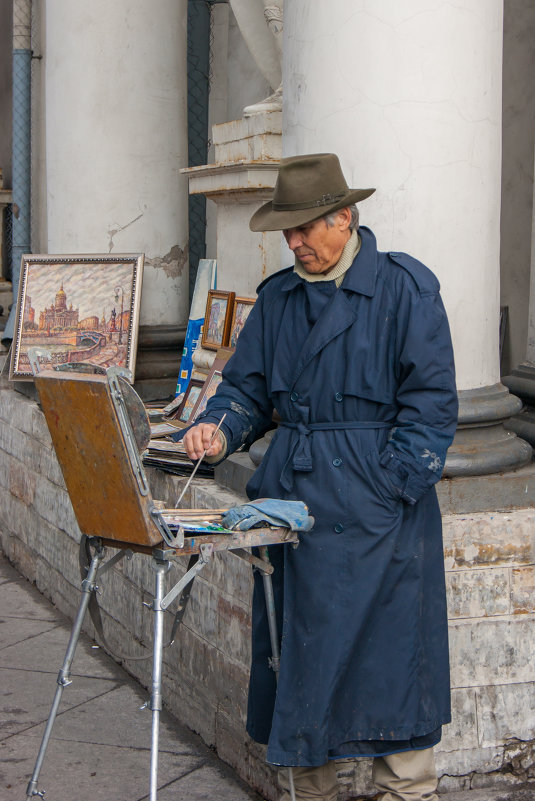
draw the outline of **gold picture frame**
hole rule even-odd
[[[62,364],[89,363],[106,368],[110,366],[127,367],[134,380],[144,255],[143,254],[45,255],[22,255],[19,289],[16,311],[15,332],[12,345],[9,376],[11,380],[33,380],[27,352],[30,347],[37,347],[50,353],[50,358],[39,357],[41,364],[52,367]]]
[[[201,343],[202,347],[211,350],[217,350],[228,345],[228,341],[235,293],[229,291],[209,289],[208,293],[205,316],[202,333]]]
[[[235,348],[238,337],[246,321],[248,316],[254,305],[256,299],[236,296],[234,300],[229,337],[229,347]]]
[[[191,413],[191,420],[196,419],[205,409],[208,401],[215,393],[222,379],[222,372],[226,363],[231,357],[234,351],[229,346],[218,350],[214,361],[202,388],[201,392]]]
[[[178,408],[169,418],[171,422],[175,422],[187,426],[194,422],[195,417],[193,412],[204,386],[204,381],[194,379],[190,379],[182,400]]]

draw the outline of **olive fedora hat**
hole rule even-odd
[[[256,232],[281,230],[300,226],[313,221],[325,215],[360,201],[370,196],[376,189],[350,189],[346,183],[337,155],[329,153],[321,153],[282,158],[272,200],[260,207],[251,218],[249,225],[251,230]]]

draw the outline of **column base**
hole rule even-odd
[[[160,325],[156,326],[139,326],[138,345],[136,361],[134,388],[143,401],[164,400],[175,396],[179,368],[186,331],[186,325]]]
[[[515,368],[510,375],[502,378],[502,382],[523,401],[524,407],[521,411],[513,416],[508,422],[509,428],[528,442],[535,447],[535,367],[528,364],[523,364]]]
[[[456,434],[447,456],[444,477],[474,476],[505,472],[516,469],[528,464],[532,458],[532,448],[511,429],[510,422],[511,416],[519,412],[522,406],[521,400],[510,393],[506,386],[499,383],[494,385],[471,390],[459,391],[459,420]]]
[[[510,393],[506,386],[499,383],[491,386],[459,392],[459,420],[457,432],[448,453],[443,478],[478,476],[508,472],[523,467],[531,462],[533,453],[530,444],[518,436],[529,422],[528,416],[523,416],[520,423],[517,418],[510,419],[522,409],[522,401]],[[253,443],[248,454],[235,454],[216,468],[215,476],[218,483],[243,494],[245,490],[245,485],[264,456],[274,432],[269,430],[265,436]],[[535,426],[535,408],[531,414],[531,420]],[[533,370],[534,380],[533,389],[535,389],[535,370]]]
[[[467,476],[462,476],[455,478],[443,478],[436,486],[438,498],[442,514],[467,514],[475,512],[488,512],[522,508],[530,505],[535,495],[535,464],[531,464],[507,473]],[[246,485],[254,473],[256,467],[248,453],[239,452],[233,454],[215,468],[215,479],[218,485],[243,497],[246,496]]]

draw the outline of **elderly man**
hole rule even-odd
[[[434,274],[406,253],[379,253],[373,232],[358,225],[357,202],[371,195],[374,189],[350,190],[333,153],[283,158],[273,198],[251,217],[252,231],[281,230],[295,256],[295,265],[267,278],[223,374],[223,381],[201,420],[185,434],[184,443],[191,459],[199,459],[223,413],[226,421],[207,454],[218,459],[255,440],[271,427],[274,409],[282,418],[263,460],[247,486],[249,498],[268,497],[303,500],[316,520],[312,531],[302,536],[299,547],[272,548],[275,599],[282,640],[278,687],[269,665],[269,635],[261,583],[255,585],[253,604],[253,649],[247,728],[252,738],[267,745],[267,760],[277,766],[292,766],[297,799],[336,800],[336,758],[374,756],[373,779],[384,801],[435,801],[437,782],[432,747],[441,739],[441,726],[450,720],[447,627],[441,521],[435,490],[456,425],[457,401],[449,327]]]

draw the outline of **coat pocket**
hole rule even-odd
[[[401,491],[392,481],[388,474],[388,470],[380,464],[380,456],[378,451],[374,449],[367,454],[366,459],[370,472],[370,479],[375,485],[377,491],[389,501],[396,503],[401,502]]]

